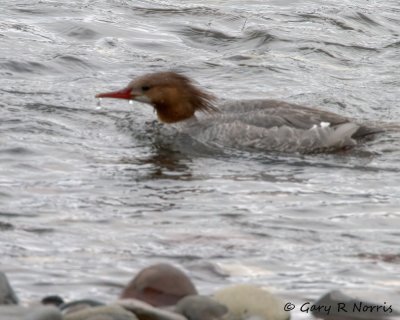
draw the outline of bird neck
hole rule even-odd
[[[158,118],[161,122],[168,123],[173,123],[182,121],[193,117],[195,112],[195,108],[190,103],[186,101],[182,101],[170,103],[169,104],[167,100],[165,103],[160,103],[154,106],[156,110]]]

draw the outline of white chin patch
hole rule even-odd
[[[141,96],[137,96],[133,99],[136,101],[137,101],[150,104],[151,102],[151,101],[148,97],[144,95],[139,95]]]

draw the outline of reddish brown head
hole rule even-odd
[[[174,72],[160,72],[145,75],[133,80],[126,88],[118,91],[99,94],[95,96],[98,98],[113,98],[134,100],[152,105],[156,109],[159,120],[163,122],[170,123],[181,121],[192,117],[197,110],[205,112],[212,112],[217,110],[212,103],[215,97],[195,86],[191,80],[185,76]]]

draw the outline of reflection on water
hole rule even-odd
[[[171,69],[183,72],[220,97],[234,99],[267,97],[316,106],[364,121],[399,121],[398,62],[398,2],[387,0],[379,3],[359,1],[325,2],[291,1],[213,1],[185,3],[173,1],[99,1],[69,2],[20,0],[12,6],[4,4],[1,18],[0,107],[2,111],[0,157],[0,213],[1,269],[8,274],[22,300],[37,300],[51,292],[67,298],[91,297],[106,300],[114,299],[123,285],[142,267],[159,260],[180,264],[192,274],[201,291],[209,292],[230,282],[253,282],[272,287],[286,296],[314,298],[328,290],[344,286],[377,289],[399,287],[392,279],[397,275],[398,234],[400,195],[398,135],[385,134],[347,153],[310,156],[287,155],[216,148],[193,140],[170,127],[158,124],[152,109],[145,105],[108,101],[96,106],[95,93],[124,86],[131,78],[143,73]]]
[[[140,166],[142,168],[147,168],[145,177],[140,177],[139,181],[142,180],[165,179],[174,179],[178,180],[185,179],[191,179],[192,175],[191,176],[190,168],[185,162],[190,162],[190,158],[186,157],[186,156],[176,152],[170,152],[172,150],[155,148],[155,152],[147,157],[143,158],[130,158],[126,157],[121,159],[121,162],[125,164],[132,164]],[[132,178],[137,182],[138,176],[135,172]]]

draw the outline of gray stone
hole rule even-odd
[[[400,300],[400,295],[393,292],[372,292],[347,289],[349,290],[336,290],[329,292],[316,301],[306,306],[309,307],[314,316],[321,319],[332,320],[378,320],[382,319],[389,320],[400,319],[400,310],[395,308]],[[310,308],[313,306],[314,311]]]
[[[46,305],[52,305],[58,307],[59,307],[64,304],[64,301],[60,296],[56,295],[50,295],[43,298],[42,297],[41,304]]]
[[[85,309],[93,307],[102,306],[105,304],[103,303],[95,300],[89,299],[81,299],[83,300],[70,301],[72,302],[65,303],[60,306],[60,311],[61,309],[64,314],[68,314],[74,312],[80,311]]]
[[[181,315],[174,312],[157,308],[150,305],[142,301],[134,299],[123,299],[116,301],[116,305],[117,304],[132,312],[141,320],[188,320]]]
[[[104,306],[92,307],[71,313],[64,316],[64,320],[138,320],[136,316],[132,313],[117,305],[108,305]]]
[[[60,311],[56,308],[52,306],[23,307],[19,306],[0,306],[0,319],[3,320],[62,320],[62,315]]]
[[[213,294],[213,298],[220,303],[228,307],[229,311],[227,318],[230,320],[243,320],[251,318],[251,319],[268,320],[285,320],[290,319],[290,313],[285,311],[284,310],[284,302],[279,298],[266,290],[265,290],[253,285],[244,285],[236,285],[219,290]]]
[[[228,312],[228,308],[224,305],[216,301],[209,297],[197,295],[188,296],[180,300],[177,304],[175,310],[190,320],[209,320],[218,319],[224,316]]]
[[[7,277],[6,276],[3,272],[0,272],[0,305],[18,304],[18,299],[9,282]]]

